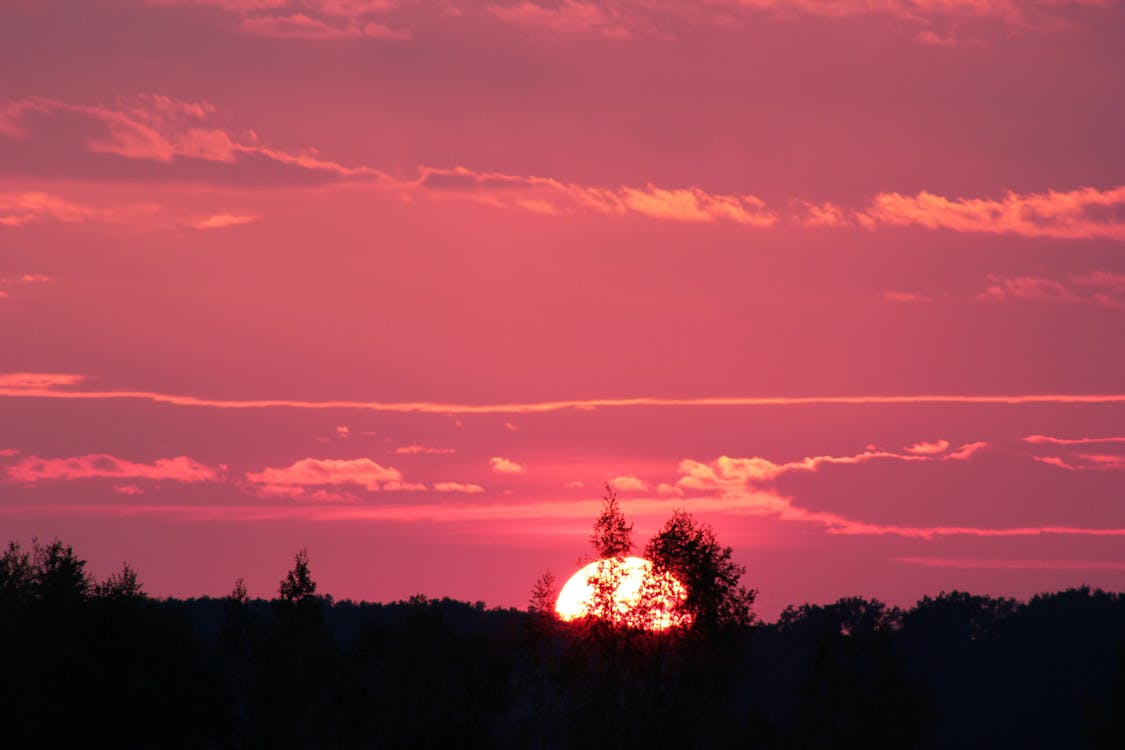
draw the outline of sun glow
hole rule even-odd
[[[563,621],[571,621],[585,617],[607,618],[619,624],[654,630],[661,630],[690,623],[690,615],[677,610],[687,597],[687,591],[683,584],[669,573],[655,574],[651,561],[636,557],[602,559],[588,564],[575,573],[562,588],[557,599],[556,612]]]

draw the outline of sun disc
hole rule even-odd
[[[650,561],[637,557],[603,559],[588,564],[575,573],[560,590],[556,605],[556,612],[563,621],[573,621],[587,616],[609,619],[617,623],[654,630],[659,630],[688,623],[691,617],[678,609],[688,594],[683,584],[669,573],[656,574]]]

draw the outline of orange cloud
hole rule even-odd
[[[622,185],[608,188],[570,183],[544,177],[475,171],[464,167],[440,168],[423,166],[416,179],[397,179],[370,165],[348,166],[319,157],[314,149],[293,151],[266,146],[252,130],[238,133],[218,125],[214,107],[206,102],[185,101],[159,95],[143,95],[115,106],[71,104],[44,98],[23,99],[0,105],[0,136],[25,141],[30,147],[72,151],[75,174],[105,173],[104,161],[83,161],[83,155],[111,155],[150,165],[151,170],[177,180],[238,181],[274,185],[287,179],[298,184],[333,182],[360,183],[400,200],[419,194],[437,200],[451,198],[548,215],[579,211],[696,223],[729,222],[762,229],[779,224],[784,217],[751,194],[712,192],[698,186],[674,187]],[[852,211],[831,203],[797,202],[804,210],[784,218],[792,224],[817,227],[878,226],[910,226],[966,232],[1009,233],[1030,237],[1125,239],[1125,186],[1102,190],[1086,186],[1075,190],[1019,194],[1010,192],[1000,199],[948,198],[924,191],[912,196],[893,192],[878,193],[867,207]],[[54,196],[29,192],[0,194],[0,225],[17,226],[47,216],[63,222],[107,220],[125,210],[94,209]],[[179,221],[181,225],[207,230],[251,221],[248,214],[226,211]],[[1091,285],[1108,285],[1109,291],[1094,292],[1115,305],[1125,293],[1112,273],[1088,279]],[[44,141],[43,119],[65,121],[68,126]],[[154,207],[128,207],[134,213]]]
[[[434,484],[433,489],[438,492],[449,492],[473,494],[483,493],[485,490],[481,485],[453,482],[438,482]]]
[[[184,101],[161,95],[143,94],[116,106],[72,104],[47,98],[33,98],[13,101],[0,105],[0,136],[28,142],[39,136],[38,128],[44,118],[70,121],[66,137],[78,141],[74,143],[63,142],[58,134],[53,135],[49,145],[52,149],[74,148],[80,153],[107,154],[133,160],[170,166],[186,160],[225,165],[231,169],[241,165],[246,171],[259,170],[262,162],[334,179],[373,180],[389,179],[382,172],[365,167],[348,167],[320,158],[313,152],[292,152],[263,145],[252,131],[238,136],[213,123],[215,110],[211,103]],[[274,169],[270,177],[275,184],[281,175]]]
[[[648,489],[648,485],[644,481],[637,477],[632,475],[622,475],[610,479],[609,483],[615,490],[624,492],[639,491],[644,491]]]
[[[200,220],[194,224],[195,228],[203,230],[223,228],[245,224],[255,221],[260,217],[249,215],[241,215],[225,213],[221,213],[212,215]]]
[[[190,228],[202,230],[213,230],[253,222],[258,216],[225,212],[208,215],[201,218],[173,205],[165,205],[151,202],[105,203],[94,205],[73,200],[64,196],[40,191],[0,192],[0,227],[16,228],[40,222],[51,221],[67,224],[99,224],[123,226],[129,229],[169,229]],[[49,277],[33,274],[26,274],[15,281],[24,284],[50,282]]]
[[[354,484],[371,491],[406,489],[419,489],[420,485],[410,485],[404,482],[401,473],[396,469],[382,466],[368,458],[348,459],[326,459],[306,458],[297,461],[287,467],[267,468],[259,472],[246,473],[246,479],[253,484],[259,485],[269,494],[292,494],[306,487]]]
[[[1056,525],[1007,528],[989,528],[962,526],[917,526],[868,523],[831,512],[810,510],[797,505],[792,498],[781,495],[771,485],[778,476],[789,471],[814,471],[823,464],[855,464],[877,459],[892,459],[906,461],[938,461],[968,458],[986,444],[971,442],[956,452],[943,456],[904,455],[873,451],[851,456],[821,456],[780,464],[759,457],[745,458],[720,457],[709,464],[687,459],[680,463],[681,478],[674,485],[682,495],[690,497],[689,493],[703,493],[706,499],[724,502],[728,512],[822,525],[828,533],[850,535],[889,535],[925,539],[947,536],[1007,537],[1059,534],[1099,536],[1125,536],[1125,528],[1094,528]]]
[[[852,225],[852,221],[846,209],[829,202],[818,204],[804,202],[803,206],[806,212],[805,216],[798,219],[798,223],[811,227],[844,227]]]
[[[924,455],[932,455],[944,453],[949,447],[949,442],[945,440],[938,440],[934,442],[919,442],[903,448],[909,453]]]
[[[997,302],[1016,300],[1024,301],[1085,304],[1110,309],[1120,310],[1125,309],[1125,276],[1101,271],[1096,271],[1088,274],[1071,275],[1065,282],[1042,277],[989,277],[994,283],[978,295],[978,299]]]
[[[97,209],[76,204],[60,197],[37,191],[17,193],[0,193],[0,226],[16,227],[44,219],[51,219],[66,223],[76,223],[102,219],[106,215]]]
[[[489,462],[490,466],[494,472],[499,473],[509,474],[526,473],[527,469],[526,465],[521,464],[511,460],[501,457],[492,457]]]
[[[584,210],[617,215],[634,214],[656,219],[695,222],[730,221],[748,226],[765,227],[778,223],[779,215],[767,209],[763,200],[751,195],[731,195],[710,193],[698,187],[667,189],[650,184],[643,187],[622,186],[614,189],[584,186],[561,182],[550,178],[473,171],[462,167],[443,169],[426,167],[410,186],[425,189],[436,195],[451,195],[477,199],[495,205],[547,213]]]
[[[943,229],[961,232],[1009,233],[1030,237],[1081,239],[1101,238],[1115,240],[1125,239],[1125,219],[1119,218],[1125,211],[1125,186],[1104,190],[1086,187],[1070,191],[1020,194],[1009,192],[1001,199],[962,198],[950,199],[924,191],[912,196],[895,193],[882,193],[876,196],[870,206],[855,215],[859,223],[870,228],[877,225],[902,226],[920,226],[930,229]]]
[[[213,481],[218,477],[215,470],[185,456],[157,460],[150,464],[133,462],[106,454],[91,454],[72,458],[47,459],[32,455],[7,469],[7,476],[12,480],[28,484],[46,480],[71,480],[93,478],[128,478],[185,482]]]
[[[644,190],[626,187],[620,190],[619,197],[624,206],[637,213],[652,217],[688,221],[707,222],[724,219],[747,225],[763,227],[775,224],[778,220],[776,214],[766,210],[764,202],[754,196],[712,195],[698,188],[667,190],[648,185]]]
[[[85,380],[85,375],[60,373],[0,373],[0,388],[25,389],[33,389],[52,388],[58,386],[70,386],[75,385]]]
[[[1104,471],[1125,470],[1125,455],[1079,453],[1068,460],[1057,456],[1031,456],[1036,461],[1070,471]]]
[[[1024,437],[1023,441],[1034,444],[1063,445],[1079,445],[1101,443],[1125,443],[1125,436],[1090,437],[1070,438],[1062,438],[1036,434]]]

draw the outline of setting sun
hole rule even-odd
[[[654,574],[652,562],[638,557],[604,558],[588,564],[575,573],[563,587],[557,599],[556,612],[563,621],[570,621],[586,617],[608,617],[618,623],[654,630],[661,630],[690,623],[690,615],[676,610],[688,596],[684,585],[669,573]]]

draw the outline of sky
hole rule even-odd
[[[1080,584],[1125,590],[1125,2],[1094,0],[7,0],[0,10],[0,541],[62,538],[102,577],[129,561],[153,596],[224,596],[242,576],[252,596],[270,596],[303,546],[321,591],[340,599],[392,601],[420,593],[522,608],[545,569],[564,580],[590,555],[589,535],[607,481],[615,488],[640,546],[680,507],[733,548],[766,620],[788,605],[862,595],[901,605],[951,589],[1018,597]]]

